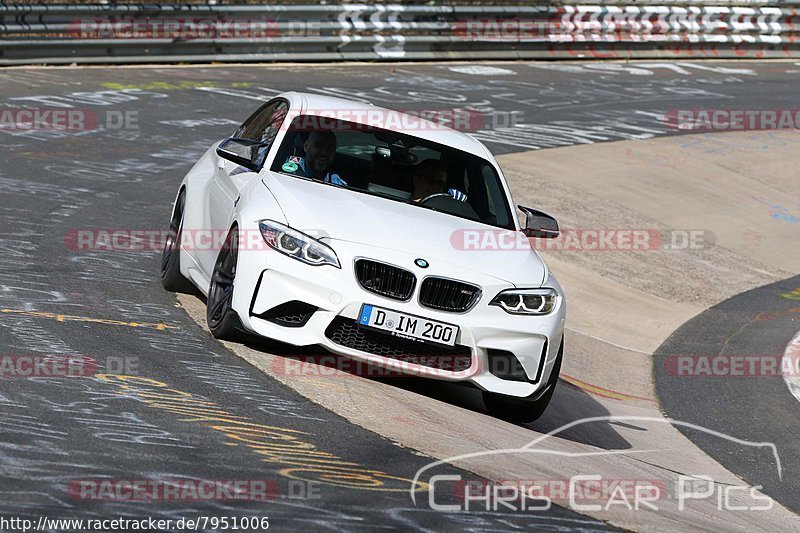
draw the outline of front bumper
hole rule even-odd
[[[456,265],[433,262],[425,271],[414,266],[416,256],[392,250],[335,240],[334,246],[343,268],[309,266],[270,249],[239,260],[233,304],[245,328],[259,335],[297,346],[319,345],[334,353],[390,370],[439,380],[469,382],[484,390],[516,397],[534,397],[548,382],[556,359],[564,328],[565,306],[562,295],[554,312],[544,316],[513,316],[488,302],[503,289],[515,288],[513,284]],[[450,370],[429,363],[437,357],[456,359],[457,355],[447,355],[448,348],[417,344],[415,349],[423,359],[380,355],[357,349],[331,331],[349,320],[354,324],[363,303],[370,304],[459,326],[455,353],[467,355],[469,363]],[[418,301],[419,283],[409,301],[399,301],[367,291],[357,282],[352,261],[353,257],[364,257],[412,270],[420,280],[425,276],[439,276],[460,280],[480,286],[483,292],[480,301],[466,313],[445,312],[422,306]],[[269,320],[269,312],[291,302],[300,302],[315,311],[303,319],[291,324]],[[550,277],[550,285],[563,295],[555,279]],[[509,375],[509,356],[517,373]],[[388,342],[395,340],[391,335],[377,333]]]

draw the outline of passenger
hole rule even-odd
[[[347,186],[346,182],[337,174],[330,171],[336,155],[337,143],[336,135],[330,130],[311,132],[303,146],[306,157],[290,156],[284,164],[281,170],[337,185]]]
[[[419,202],[429,196],[436,194],[444,194],[445,192],[457,200],[466,202],[468,197],[465,193],[453,188],[446,190],[447,180],[447,172],[445,167],[440,161],[433,159],[428,159],[416,165],[413,181],[413,189],[411,199],[414,202]]]

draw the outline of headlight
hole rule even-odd
[[[316,266],[325,265],[330,265],[341,268],[338,258],[332,248],[308,235],[271,220],[261,220],[258,225],[265,242],[272,248],[284,254],[307,264]]]
[[[553,311],[557,302],[558,295],[554,289],[546,288],[541,289],[513,289],[504,291],[498,294],[490,303],[490,305],[495,305],[500,307],[509,314],[524,315],[546,315]]]

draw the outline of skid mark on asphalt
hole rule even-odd
[[[640,401],[655,402],[655,399],[631,395],[594,385],[571,376],[562,372],[559,378],[572,386],[594,395],[610,399],[626,401]]]
[[[175,330],[180,329],[180,327],[159,322],[157,323],[129,322],[109,319],[62,314],[56,313],[4,308],[0,310],[2,314],[55,320],[59,322],[80,322],[93,323],[105,325],[122,326],[137,328],[152,329],[161,331],[166,330]]]
[[[786,316],[800,315],[800,307],[795,307],[787,309],[776,311],[766,312],[762,312],[758,314],[753,318],[753,322],[763,322],[772,320]]]

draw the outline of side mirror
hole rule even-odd
[[[559,236],[560,232],[556,219],[540,211],[520,205],[518,207],[526,216],[526,222],[525,227],[522,231],[527,237],[542,238],[555,238]]]
[[[256,172],[260,171],[270,143],[265,143],[249,139],[237,138],[227,138],[216,148],[216,153],[220,157]]]

